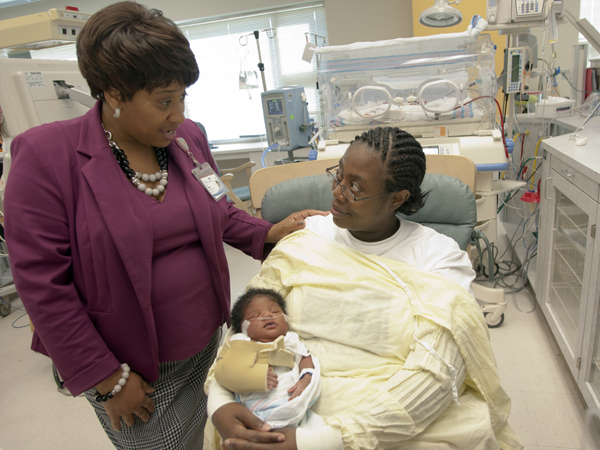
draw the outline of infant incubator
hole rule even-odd
[[[442,154],[458,154],[470,157],[478,166],[478,170],[503,170],[507,162],[500,131],[496,129],[495,110],[495,98],[497,91],[494,57],[495,48],[488,34],[472,36],[467,33],[451,34],[345,45],[318,48],[318,83],[321,105],[321,121],[325,138],[343,143],[353,140],[355,136],[375,126],[400,127],[419,139],[428,152]]]

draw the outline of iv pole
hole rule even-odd
[[[258,51],[259,60],[258,67],[260,71],[263,86],[263,90],[266,92],[267,91],[266,84],[264,69],[264,65],[262,61],[262,59],[259,41],[259,31],[254,31],[253,33],[255,37]]]
[[[259,40],[260,31],[264,31],[269,39],[273,39],[276,35],[276,31],[273,27],[265,30],[255,31],[247,35],[240,36],[239,41],[240,45],[244,46],[247,45],[247,36],[254,35],[256,41],[258,52],[259,61],[258,66],[259,70],[260,70],[263,87],[263,89],[266,93],[267,90],[266,85],[266,80],[264,70],[264,63],[262,62],[262,58]],[[245,38],[245,43],[242,43],[242,38]],[[268,34],[272,31],[272,35]]]

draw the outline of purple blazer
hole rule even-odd
[[[11,146],[12,163],[5,194],[5,231],[15,285],[35,328],[31,349],[50,356],[73,396],[91,388],[117,370],[121,362],[127,362],[133,370],[150,382],[158,378],[158,346],[151,302],[152,229],[145,208],[131,200],[123,191],[123,174],[110,148],[101,124],[100,107],[99,103],[87,113],[76,119],[48,124],[31,129],[15,138]],[[171,159],[185,174],[185,191],[211,272],[197,275],[210,276],[220,303],[224,321],[229,321],[230,301],[228,266],[223,241],[258,259],[263,259],[265,239],[271,224],[240,211],[224,199],[216,202],[192,175],[193,161],[173,142],[168,148]],[[177,130],[178,137],[183,137],[200,163],[207,161],[217,170],[205,137],[194,123],[188,120]]]

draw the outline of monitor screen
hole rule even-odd
[[[268,115],[280,115],[284,114],[283,107],[283,99],[281,98],[277,98],[275,99],[268,99],[266,100],[267,104],[267,107]]]
[[[519,80],[519,69],[520,69],[519,65],[520,59],[520,55],[518,54],[513,54],[512,59],[512,68],[511,79],[511,83],[518,82]]]
[[[439,154],[439,146],[423,146],[423,151],[426,155],[429,154]]]
[[[59,99],[54,86],[54,81],[64,81],[67,85],[87,87],[87,83],[79,71],[77,61],[41,60],[14,58],[0,58],[0,104],[5,118],[7,131],[10,137],[14,137],[30,128],[55,121],[71,119],[85,114],[90,108],[68,98],[64,99]]]

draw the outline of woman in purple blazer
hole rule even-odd
[[[242,212],[218,195],[217,169],[202,131],[184,116],[185,89],[197,81],[200,72],[188,42],[173,22],[135,2],[122,2],[107,7],[92,16],[82,30],[77,41],[79,67],[98,103],[83,117],[30,129],[13,140],[11,176],[5,194],[6,234],[15,284],[35,327],[32,349],[50,356],[73,396],[85,392],[112,443],[118,448],[201,448],[206,404],[202,385],[217,348],[220,326],[229,321],[230,301],[228,268],[223,241],[258,259],[265,258],[269,244],[304,226],[303,218],[315,211],[297,213],[275,226]]]

